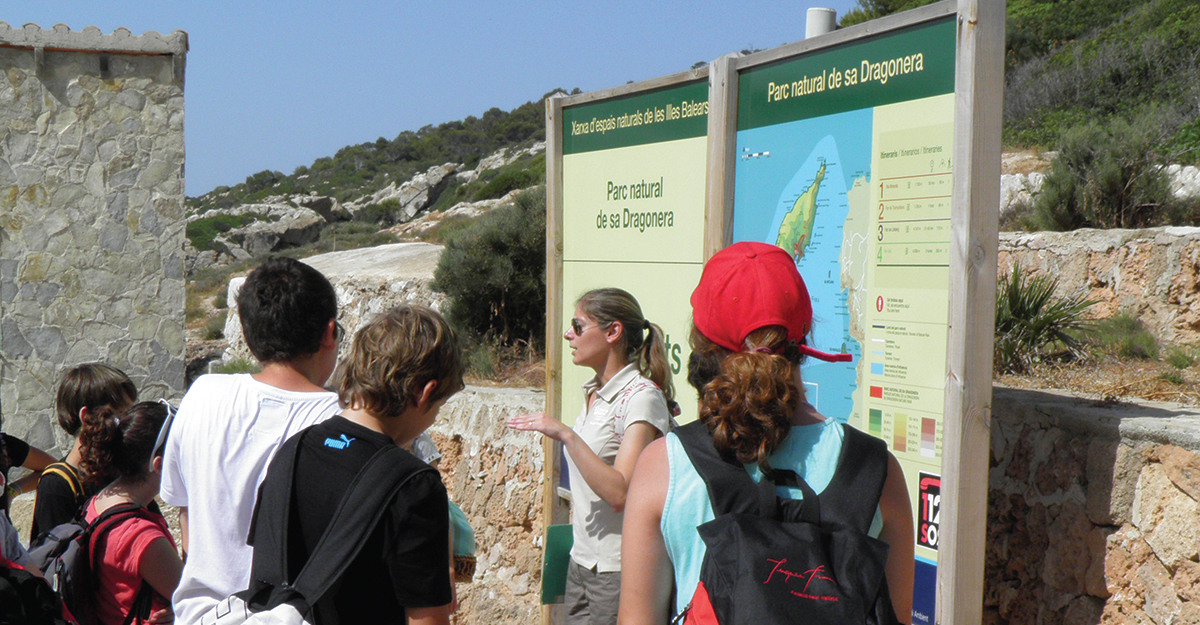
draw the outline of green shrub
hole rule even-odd
[[[250,359],[236,358],[220,365],[213,367],[213,372],[225,374],[246,373],[257,373],[262,370],[261,365],[256,361]]]
[[[203,336],[205,340],[216,340],[224,337],[225,315],[217,315],[210,318],[206,323],[204,329]]]
[[[244,226],[261,219],[260,215],[248,213],[240,215],[221,214],[195,220],[186,225],[186,235],[196,250],[203,251],[212,249],[212,242],[218,234],[240,227]]]
[[[478,378],[492,378],[496,373],[499,367],[499,358],[494,342],[488,341],[471,342],[467,349],[467,369],[466,373]]]
[[[527,188],[544,182],[544,170],[540,172],[533,170],[526,169],[524,170],[511,170],[500,173],[481,188],[475,195],[476,200],[490,199],[502,197],[510,191]]]
[[[1091,322],[1080,315],[1095,303],[1080,295],[1063,298],[1054,295],[1058,283],[1057,278],[1050,276],[1030,276],[1025,274],[1019,265],[1014,265],[1007,279],[1001,283],[997,291],[995,319],[994,366],[998,371],[1021,371],[1040,359],[1051,346],[1058,346],[1077,356],[1082,353],[1082,343],[1072,334],[1088,328]]]
[[[475,220],[464,215],[457,215],[443,219],[435,225],[417,234],[417,238],[424,241],[443,244],[458,233],[470,228]]]
[[[1092,336],[1095,344],[1103,350],[1121,358],[1144,359],[1156,359],[1160,353],[1156,340],[1139,319],[1127,313],[1122,313],[1114,317],[1100,321],[1095,326]]]
[[[228,292],[227,288],[218,291],[214,298],[214,308],[221,310],[228,308],[228,300],[227,302]]]
[[[1185,383],[1185,379],[1182,373],[1177,370],[1169,370],[1162,373],[1157,377],[1160,379],[1177,385],[1181,385]]]
[[[448,238],[434,275],[433,288],[448,295],[447,316],[466,336],[491,337],[503,345],[522,340],[539,345],[543,342],[545,311],[545,232],[546,210],[544,189],[537,188],[518,195],[513,205],[499,207],[478,218],[468,227]]]
[[[394,198],[390,198],[377,203],[369,204],[355,214],[356,221],[380,225],[386,227],[395,224],[401,207],[398,199]]]
[[[1177,369],[1186,369],[1192,366],[1196,361],[1195,347],[1174,346],[1168,350],[1165,359],[1168,364]]]
[[[1166,139],[1158,112],[1150,110],[1131,122],[1118,117],[1106,125],[1092,123],[1066,131],[1041,189],[1034,199],[1032,222],[1038,229],[1063,231],[1087,227],[1098,228],[1136,228],[1169,224],[1174,208],[1166,172],[1155,148]]]

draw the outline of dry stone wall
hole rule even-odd
[[[1191,344],[1200,343],[1200,227],[1166,227],[1140,230],[1104,230],[1084,229],[1068,232],[1000,233],[998,276],[1003,279],[1015,263],[1039,275],[1051,275],[1058,279],[1058,295],[1063,296],[1082,292],[1097,303],[1088,313],[1098,318],[1108,318],[1124,312],[1139,318],[1159,340],[1168,343]]]
[[[1159,403],[1113,404],[1084,400],[1054,393],[998,388],[994,389],[985,578],[985,623],[1068,625],[1133,623],[1163,625],[1200,622],[1200,415],[1194,407]]]
[[[54,386],[64,366],[101,359],[128,372],[146,397],[172,396],[182,391],[184,380],[184,65],[188,40],[181,30],[165,37],[152,32],[136,37],[123,28],[107,36],[93,27],[75,33],[61,25],[45,30],[33,24],[18,29],[0,21],[0,402],[5,418],[4,430],[46,450],[63,451],[68,442],[51,417]]]
[[[459,610],[455,617],[455,623],[525,624],[539,622],[543,525],[542,504],[543,465],[542,436],[536,433],[512,431],[503,424],[510,415],[544,410],[545,393],[535,389],[469,387],[449,400],[429,433],[443,455],[440,467],[451,498],[463,509],[476,535],[477,569],[472,583],[458,585]]]

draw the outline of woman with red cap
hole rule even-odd
[[[773,245],[745,241],[724,249],[709,260],[691,299],[693,318],[688,380],[700,392],[699,418],[721,458],[736,458],[755,482],[762,481],[763,470],[786,469],[795,472],[819,495],[834,477],[848,426],[821,414],[806,400],[798,366],[806,355],[825,360],[849,360],[849,354],[828,354],[811,348],[804,342],[812,323],[812,308],[806,288],[789,253]],[[660,623],[685,609],[697,587],[707,546],[695,528],[715,518],[706,484],[690,460],[679,435],[674,432],[648,446],[639,459],[629,489],[624,528],[622,596],[619,623],[632,624]],[[886,451],[886,475],[870,534],[889,545],[885,570],[891,604],[902,623],[910,623],[913,585],[913,525],[910,499],[899,463]],[[803,496],[793,489],[778,487],[777,494],[793,500]]]
[[[585,403],[573,429],[545,413],[515,416],[506,423],[513,429],[537,431],[562,443],[568,460],[572,501],[573,543],[566,584],[567,624],[572,625],[615,625],[621,586],[621,544],[622,514],[627,502],[627,490],[638,456],[647,445],[670,430],[674,411],[673,388],[662,329],[646,320],[634,296],[621,289],[608,288],[589,291],[580,298],[565,338],[570,343],[573,364],[593,369],[597,375],[583,385]]]

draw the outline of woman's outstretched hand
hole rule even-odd
[[[508,418],[506,425],[511,429],[526,431],[537,431],[555,440],[563,441],[566,433],[572,431],[561,422],[543,413],[533,413],[520,415]]]

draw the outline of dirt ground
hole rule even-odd
[[[1133,399],[1173,402],[1200,406],[1200,366],[1194,365],[1182,370],[1164,361],[1144,360],[1122,360],[1110,358],[1098,358],[1082,362],[1070,363],[1046,363],[1036,365],[1023,374],[1005,374],[994,377],[996,383],[1021,388],[1063,390],[1104,401],[1117,401]]]

